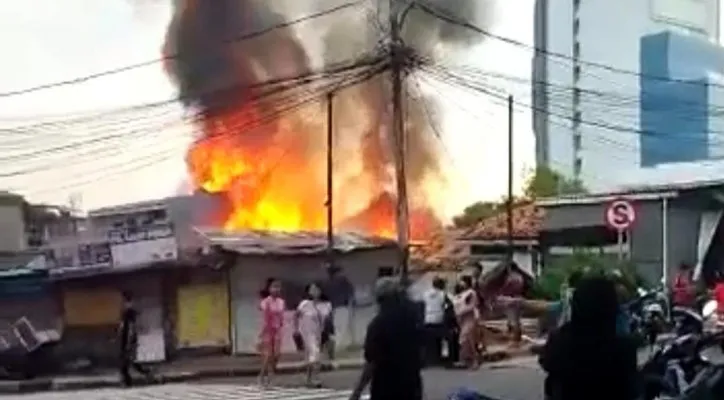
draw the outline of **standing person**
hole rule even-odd
[[[120,341],[120,354],[121,358],[120,371],[122,382],[125,387],[130,387],[132,384],[132,378],[130,372],[132,368],[151,381],[153,378],[151,372],[136,361],[138,342],[138,313],[133,304],[132,294],[126,291],[122,295],[123,299],[123,307],[119,329]]]
[[[297,308],[294,321],[295,333],[301,337],[305,353],[305,360],[307,363],[306,384],[310,387],[321,387],[322,385],[319,379],[321,349],[325,347],[332,338],[333,332],[330,332],[330,326],[333,326],[332,317],[332,306],[322,291],[319,285],[313,283],[304,288],[307,298],[301,301]]]
[[[492,306],[490,302],[491,298],[490,293],[486,292],[487,288],[483,283],[483,267],[479,262],[473,265],[472,278],[472,288],[476,295],[477,307],[477,315],[478,321],[476,327],[475,339],[477,351],[482,355],[486,350],[487,346],[486,339],[486,335],[484,323],[487,315]]]
[[[506,267],[505,276],[501,287],[498,294],[514,300],[521,300],[524,294],[526,281],[523,273],[518,264],[514,262],[510,262]],[[514,346],[519,346],[522,341],[522,330],[520,314],[520,301],[513,301],[505,307],[505,311],[507,322],[508,333],[511,337]]]
[[[423,341],[419,327],[417,311],[395,278],[380,278],[375,285],[375,294],[379,307],[379,312],[368,325],[364,348],[365,365],[361,375],[351,395],[349,400],[360,400],[362,393],[368,384],[370,385],[370,400],[421,400],[423,396],[421,371],[422,363],[419,350]]]
[[[693,269],[688,263],[681,263],[674,279],[672,290],[672,295],[673,305],[677,306],[690,308],[695,306],[696,300],[696,286],[693,280]]]
[[[260,352],[262,356],[262,364],[259,376],[259,382],[260,386],[266,387],[271,384],[277,365],[280,356],[282,339],[281,337],[286,306],[284,299],[281,296],[282,286],[280,280],[270,277],[267,281],[267,285],[262,291],[262,299],[260,305],[260,309],[262,317],[262,322],[260,334]]]
[[[446,363],[448,367],[454,367],[459,362],[460,356],[460,331],[454,303],[450,295],[446,293],[445,300],[444,318],[445,330],[445,340],[447,347],[447,356]],[[459,295],[463,290],[459,284],[456,284],[453,290],[453,297]]]
[[[328,297],[333,309],[333,320],[336,326],[336,331],[335,340],[330,341],[327,347],[329,358],[334,360],[336,345],[337,347],[336,339],[342,340],[349,339],[351,332],[350,326],[351,322],[354,296],[354,287],[350,281],[345,275],[342,269],[338,266],[330,263],[326,267],[326,272],[327,276],[322,285],[322,290]]]
[[[456,313],[460,330],[460,357],[467,367],[473,369],[477,369],[480,361],[478,343],[478,336],[479,314],[477,294],[473,288],[473,281],[471,276],[463,276],[460,280],[462,291],[454,300]]]
[[[619,305],[614,283],[605,277],[583,278],[578,285],[573,295],[570,320],[550,336],[540,357],[540,363],[547,374],[545,388],[547,398],[554,400],[608,400],[612,399],[631,400],[638,398],[639,386],[636,345],[630,338],[616,334],[616,323]]]
[[[424,310],[425,349],[426,363],[434,365],[440,364],[442,360],[442,342],[445,335],[445,307],[447,296],[445,292],[445,281],[438,277],[433,278],[432,287],[423,294]]]
[[[717,304],[717,326],[724,328],[724,273],[721,271],[716,271],[715,276],[715,285],[713,291],[713,297]],[[721,345],[724,346],[724,343]]]

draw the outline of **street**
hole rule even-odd
[[[213,380],[190,383],[157,385],[126,389],[116,388],[84,391],[50,392],[7,396],[8,399],[31,400],[198,400],[346,400],[359,374],[359,370],[343,370],[324,373],[323,378],[325,389],[310,389],[302,388],[304,379],[302,374],[277,376],[274,387],[265,391],[256,386],[254,377]],[[541,400],[542,374],[537,368],[535,358],[528,357],[515,360],[492,364],[482,367],[477,371],[430,369],[424,371],[424,379],[426,400],[444,400],[455,388],[466,387],[471,388],[491,397],[502,400]]]
[[[146,386],[129,389],[114,388],[78,391],[50,392],[8,396],[9,399],[28,400],[188,400],[346,400],[361,371],[354,369],[323,372],[324,389],[307,389],[303,387],[305,377],[301,374],[280,375],[276,377],[273,388],[262,390],[257,386],[255,377],[212,379],[195,382]],[[510,360],[487,364],[476,371],[435,369],[426,369],[423,373],[425,389],[425,400],[443,400],[456,389],[463,387],[473,389],[492,398],[502,400],[542,400],[542,385],[544,376],[538,366],[536,357],[528,356]],[[722,360],[722,353],[717,349],[712,349],[706,353],[712,361]],[[640,355],[641,363],[646,359],[646,352],[642,351]]]

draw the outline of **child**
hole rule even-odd
[[[259,384],[264,387],[268,387],[271,383],[278,362],[281,349],[281,336],[283,324],[284,314],[286,307],[284,299],[281,298],[281,282],[277,279],[272,279],[267,280],[267,286],[262,292],[262,299],[260,304],[260,308],[262,316],[262,325],[260,335],[260,350],[262,357],[262,364],[259,376]]]

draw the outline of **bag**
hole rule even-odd
[[[334,337],[335,331],[334,322],[331,316],[326,317],[322,323],[321,341],[321,345],[323,346],[327,345],[330,340],[333,335]]]
[[[293,341],[296,349],[299,353],[305,350],[305,346],[304,341],[302,335],[298,332],[294,332],[292,336]]]

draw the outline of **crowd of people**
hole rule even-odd
[[[527,308],[556,315],[556,326],[549,334],[539,360],[546,375],[544,391],[548,400],[588,399],[635,399],[639,396],[640,382],[637,369],[637,346],[629,331],[625,302],[631,297],[631,288],[626,288],[620,273],[605,273],[582,270],[571,273],[564,284],[559,301],[546,303],[523,300],[526,284],[521,269],[513,262],[492,278],[483,277],[481,266],[475,266],[471,274],[461,276],[449,292],[446,280],[436,277],[422,296],[421,303],[414,302],[397,278],[384,276],[378,279],[374,289],[379,311],[368,326],[364,344],[365,366],[349,400],[359,400],[363,390],[370,384],[372,400],[418,400],[422,398],[421,370],[426,365],[462,366],[472,369],[479,368],[486,346],[483,322],[496,307],[504,312],[513,344],[519,344],[522,337],[520,318],[521,309]],[[307,363],[306,384],[320,388],[319,369],[322,357],[334,358],[335,336],[334,311],[349,301],[352,284],[331,267],[326,281],[309,283],[304,290],[304,298],[296,305],[293,320],[293,342]],[[260,311],[262,318],[258,347],[263,360],[258,382],[264,386],[270,385],[280,356],[285,313],[288,307],[282,295],[283,288],[280,279],[269,278],[260,294]],[[131,386],[131,368],[152,380],[152,372],[136,362],[134,357],[138,339],[137,315],[131,293],[124,293],[124,303],[119,331],[121,350],[121,374],[124,385]],[[673,305],[694,307],[700,292],[693,275],[693,267],[682,263],[670,286]],[[724,324],[724,276],[718,274],[708,294],[717,301],[719,322]]]
[[[500,272],[499,279],[484,279],[481,265],[475,265],[472,274],[461,276],[449,293],[447,289],[447,282],[440,278],[434,278],[432,288],[423,294],[424,312],[425,360],[428,365],[437,365],[444,364],[452,368],[459,363],[468,368],[475,369],[479,367],[487,346],[483,322],[493,311],[496,307],[502,305],[508,321],[508,328],[513,344],[519,345],[522,338],[520,319],[520,308],[515,305],[516,300],[521,298],[525,290],[525,280],[518,266],[514,262]]]

